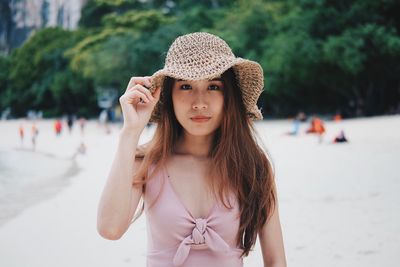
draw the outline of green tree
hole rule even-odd
[[[94,91],[89,80],[84,80],[79,73],[72,74],[69,68],[68,60],[64,56],[64,51],[73,45],[86,35],[84,32],[73,32],[67,31],[57,28],[48,28],[34,34],[22,47],[15,50],[12,54],[10,60],[9,86],[6,91],[7,96],[9,96],[4,104],[12,107],[14,113],[18,115],[24,115],[27,110],[32,109],[44,110],[52,115],[59,115],[67,111],[76,112],[80,103],[70,102],[72,94],[77,99],[81,99],[82,104],[88,104],[93,107],[94,102],[86,99]],[[58,88],[63,88],[66,92],[60,93]],[[66,97],[60,99],[60,94]],[[64,79],[60,77],[69,77]]]
[[[133,9],[140,9],[146,6],[138,0],[88,0],[81,10],[81,15],[79,23],[79,26],[88,28],[93,27],[102,27],[102,18],[108,14],[115,13],[120,14]]]
[[[376,1],[318,1],[304,0],[302,1],[289,1],[285,4],[284,13],[274,17],[272,29],[262,43],[265,52],[261,60],[265,70],[268,91],[263,101],[275,113],[292,114],[299,109],[304,109],[310,112],[335,112],[338,108],[350,115],[370,115],[388,112],[399,104],[399,79],[395,73],[399,73],[399,49],[398,18],[390,16],[389,9],[385,5],[396,7],[395,1],[386,1],[384,5]]]
[[[258,61],[263,66],[265,77],[265,90],[258,104],[263,107],[266,116],[277,115],[282,116],[291,115],[301,109],[307,112],[334,113],[338,108],[349,115],[370,115],[391,112],[399,106],[400,68],[400,18],[398,14],[400,3],[394,0],[375,1],[371,0],[336,1],[294,0],[274,1],[252,0],[167,1],[161,0],[144,1],[136,0],[89,0],[83,8],[79,30],[72,32],[55,29],[48,29],[38,32],[8,58],[0,58],[0,67],[5,66],[6,71],[0,70],[0,84],[1,107],[12,106],[15,112],[22,114],[29,108],[45,109],[54,114],[84,108],[91,112],[96,112],[96,88],[113,87],[122,93],[130,76],[150,75],[162,66],[169,46],[177,36],[194,31],[208,31],[224,38],[237,56]]]
[[[76,72],[82,73],[83,76],[93,81],[96,87],[112,87],[118,89],[121,93],[125,88],[131,76],[150,75],[162,65],[162,55],[165,55],[166,50],[174,38],[184,32],[184,29],[176,26],[176,18],[163,16],[161,12],[154,10],[147,11],[129,11],[121,15],[112,13],[103,18],[103,30],[97,34],[91,35],[84,39],[66,52],[66,55],[71,58],[71,68]]]
[[[11,98],[8,94],[7,89],[9,85],[9,80],[8,82],[9,77],[10,59],[6,56],[0,55],[0,112],[7,107],[8,98]]]

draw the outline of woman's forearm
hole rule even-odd
[[[129,220],[131,209],[137,210],[136,209],[142,193],[141,188],[133,188],[132,186],[135,169],[134,159],[137,146],[140,135],[140,131],[128,131],[123,129],[120,134],[117,151],[113,161],[112,166],[107,179],[106,184],[103,190],[98,208],[97,223],[97,228],[100,235],[108,239],[119,239],[129,226]]]
[[[286,261],[280,261],[282,262],[277,262],[270,264],[264,264],[264,267],[287,267]]]

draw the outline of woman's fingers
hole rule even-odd
[[[146,76],[144,77],[132,77],[129,82],[127,87],[126,91],[130,89],[136,85],[138,84],[148,87],[146,88],[150,88],[151,86],[151,80],[152,80],[151,76]]]
[[[146,124],[149,120],[153,109],[158,100],[157,95],[156,97],[151,93],[149,89],[152,85],[152,79],[149,75],[145,77],[132,77],[129,82],[125,92],[119,99],[121,106],[124,118],[124,127],[140,129],[144,128]]]
[[[120,102],[127,103],[135,105],[140,104],[151,104],[155,105],[158,101],[160,96],[160,89],[158,89],[152,93],[149,89],[152,85],[152,76],[146,76],[144,77],[132,77],[129,83],[126,91],[122,97],[121,95]]]
[[[146,88],[142,86],[138,85],[140,86],[137,86],[137,90],[145,94],[147,95],[145,96],[147,96],[149,100],[153,101],[155,100],[153,96],[150,91]]]
[[[143,103],[149,103],[150,101],[150,100],[145,93],[142,92],[138,90],[132,92],[133,95],[135,100],[136,101],[134,101],[136,105],[137,101]]]
[[[121,95],[120,101],[129,103],[130,104],[136,104],[140,102],[148,103],[150,101],[145,94],[137,90],[127,91],[122,97]]]
[[[143,93],[147,96],[149,100],[153,101],[156,100],[153,95],[150,91],[150,90],[145,87],[141,85],[138,84],[128,90],[129,91],[135,91],[135,90],[139,91]]]

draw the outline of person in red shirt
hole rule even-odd
[[[24,129],[22,125],[22,123],[19,127],[19,134],[21,142],[21,146],[23,146],[24,134]]]
[[[54,129],[57,136],[59,136],[61,133],[62,129],[62,125],[60,120],[58,119],[57,119],[54,124]]]

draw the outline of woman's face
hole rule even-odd
[[[224,100],[223,89],[224,91],[222,80],[219,78],[211,80],[190,81],[176,80],[172,89],[172,98],[175,115],[178,121],[182,126],[186,132],[192,135],[199,136],[213,134],[216,129],[220,126],[223,115]]]

